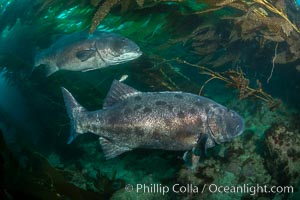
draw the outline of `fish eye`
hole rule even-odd
[[[231,111],[230,115],[231,117],[235,117],[235,113]]]

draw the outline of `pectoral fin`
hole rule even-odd
[[[192,169],[192,170],[197,168],[199,163],[200,158],[204,157],[206,154],[206,144],[208,140],[208,135],[206,134],[201,134],[201,135],[198,141],[196,146],[190,151],[185,152],[183,156],[183,159],[189,168]]]
[[[211,138],[213,137],[207,136],[207,139],[205,143],[205,149],[211,148],[215,146],[215,143],[213,139]]]
[[[76,55],[77,58],[80,59],[81,62],[83,62],[94,56],[95,56],[96,52],[96,49],[91,49],[87,50],[82,50],[77,52]]]
[[[197,168],[199,164],[200,156],[196,155],[193,153],[194,149],[190,152],[190,151],[185,152],[183,156],[183,161],[184,159],[185,163],[188,167],[189,168],[193,170]]]
[[[127,151],[133,150],[127,147],[120,146],[116,144],[113,143],[105,138],[101,137],[99,139],[100,144],[101,144],[104,155],[106,159],[110,159],[115,157]]]
[[[198,146],[200,149],[200,155],[202,156],[206,156],[207,154],[207,147],[208,135],[206,134],[202,134],[198,142]]]

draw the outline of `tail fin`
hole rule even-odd
[[[34,66],[36,67],[42,64],[43,64],[42,60],[44,56],[43,55],[41,52],[40,52],[36,53],[36,54],[34,58]]]
[[[32,75],[35,69],[42,64],[41,61],[41,54],[39,53],[37,53],[34,58],[34,64],[31,70],[30,76],[31,75]]]
[[[61,89],[62,89],[63,96],[68,115],[70,119],[71,133],[70,135],[67,143],[69,144],[79,135],[84,133],[84,131],[79,128],[81,127],[78,126],[80,122],[80,119],[79,119],[84,112],[86,112],[85,108],[84,108],[79,104],[68,90],[62,87]]]

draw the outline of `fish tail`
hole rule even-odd
[[[70,92],[66,89],[62,87],[61,89],[62,89],[63,96],[65,103],[67,112],[70,119],[71,132],[67,143],[69,144],[79,135],[85,133],[85,131],[80,127],[81,117],[83,114],[87,112],[75,99]]]
[[[35,69],[42,64],[41,60],[42,62],[42,57],[41,53],[37,53],[34,58],[34,64],[31,70],[30,75],[32,75]]]
[[[34,58],[34,65],[33,70],[39,66],[43,64],[45,64],[44,61],[44,56],[45,58],[44,53],[40,52],[38,54],[37,52]]]

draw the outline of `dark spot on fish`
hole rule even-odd
[[[87,124],[87,126],[85,127],[88,131],[89,129],[89,132],[93,133],[97,133],[97,127],[93,124]]]
[[[195,138],[196,141],[196,138],[193,133],[194,132],[189,131],[191,130],[184,129],[180,129],[174,133],[176,134],[174,135],[177,141],[184,141],[189,138]]]
[[[171,105],[167,105],[168,110],[171,112],[172,112],[174,107]]]
[[[180,110],[177,114],[178,117],[180,118],[184,118],[185,116],[185,114],[181,111]]]
[[[213,103],[212,108],[217,108],[219,106],[214,104]]]
[[[144,113],[148,113],[152,111],[152,109],[151,108],[145,107],[143,110]]]
[[[205,108],[205,113],[209,113],[210,109],[211,108]]]
[[[155,139],[161,139],[161,134],[159,130],[155,129],[152,134],[152,137],[150,138]]]
[[[139,101],[143,98],[141,96],[137,96],[133,99],[137,100],[135,101]]]
[[[110,124],[114,124],[118,123],[120,119],[119,115],[115,115],[111,116],[108,120],[108,121]]]
[[[129,108],[125,108],[124,110],[124,114],[128,114],[132,113],[132,110]]]
[[[169,127],[173,126],[172,125],[172,121],[169,119],[164,119],[165,125]]]
[[[116,133],[120,136],[122,135],[126,135],[128,134],[130,130],[129,129],[122,126],[114,126],[116,127],[108,128],[107,127],[107,132],[112,133]]]
[[[194,115],[194,114],[198,113],[197,112],[195,108],[191,108],[189,111],[190,113]]]
[[[197,100],[194,104],[197,106],[201,107],[205,105],[201,102],[199,100],[198,102]]]
[[[168,104],[164,101],[156,101],[155,104],[159,106],[165,105]]]
[[[142,108],[143,107],[139,104],[134,107],[134,111],[136,111]]]
[[[92,133],[96,133],[94,134],[98,133],[98,129],[99,130],[97,126],[91,126]]]
[[[142,128],[140,127],[135,127],[134,129],[134,133],[137,135],[144,135],[144,132]]]
[[[174,96],[179,99],[183,99],[183,96],[180,94],[175,94]]]

